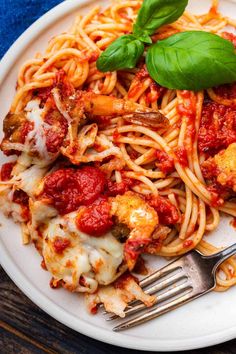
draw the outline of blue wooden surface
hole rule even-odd
[[[0,0],[0,58],[4,55],[14,41],[36,20],[46,12],[61,2],[61,0]]]

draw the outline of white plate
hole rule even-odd
[[[101,315],[93,316],[86,312],[82,299],[76,294],[72,294],[62,289],[52,290],[49,286],[50,275],[40,267],[40,258],[33,246],[22,246],[19,227],[0,215],[1,230],[0,245],[0,259],[3,267],[12,279],[29,298],[46,312],[64,324],[83,334],[111,344],[141,350],[170,351],[193,349],[212,345],[232,339],[236,337],[236,308],[235,304],[236,292],[236,287],[225,293],[211,293],[175,311],[141,326],[121,333],[114,333],[111,329],[112,325],[105,322]],[[0,96],[1,108],[0,117],[4,117],[8,110],[13,97],[18,69],[25,60],[30,58],[39,50],[44,48],[51,36],[62,32],[68,28],[78,9],[82,13],[95,4],[84,0],[67,0],[50,11],[31,26],[14,44],[2,60],[0,66]],[[234,242],[235,232],[229,225],[229,218],[225,218],[216,233],[210,238],[218,244],[228,245]],[[190,9],[199,13],[206,12],[209,7],[210,1],[204,0],[190,0]],[[236,3],[229,0],[221,0],[221,6],[222,12],[230,16],[236,15]],[[163,264],[163,260],[156,259],[156,266]],[[2,162],[5,158],[1,157]]]

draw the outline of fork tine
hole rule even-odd
[[[153,310],[151,307],[151,310],[144,313],[135,317],[130,320],[126,321],[119,325],[113,328],[113,331],[119,331],[130,328],[143,323],[160,316],[163,314],[168,312],[178,307],[196,297],[196,295],[192,294],[192,293],[191,289],[187,294],[184,295],[179,297],[168,303],[161,306],[155,307]]]
[[[158,296],[157,297],[153,305],[162,303],[162,302],[167,300],[179,294],[191,289],[192,287],[192,285],[187,282],[184,283],[178,286],[176,286],[170,289],[163,293]],[[144,309],[147,309],[146,305],[142,303],[138,303],[137,305],[126,310],[125,313],[126,316],[136,313]],[[120,317],[116,315],[111,315],[110,317],[106,318],[106,321],[111,321]]]
[[[172,272],[180,268],[182,268],[183,263],[181,257],[156,271],[151,274],[140,281],[139,284],[142,288],[145,287],[151,283],[158,280]]]

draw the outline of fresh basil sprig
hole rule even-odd
[[[101,72],[112,71],[122,69],[134,68],[136,65],[140,57],[143,53],[144,49],[144,44],[138,39],[132,35],[123,35],[113,42],[102,54],[97,61],[97,66],[98,70],[103,71]]]
[[[176,34],[151,46],[148,50],[146,58],[147,69],[150,75],[158,84],[171,89],[184,89],[197,91],[203,89],[231,82],[236,81],[236,57],[234,47],[232,43],[214,34],[201,31],[190,31]]]
[[[152,42],[149,36],[153,34],[157,29],[163,25],[172,23],[178,19],[183,13],[188,3],[188,0],[153,0],[144,0],[141,8],[139,12],[137,17],[136,22],[133,27],[133,34],[145,42],[150,43]]]
[[[168,24],[178,19],[182,14],[189,0],[144,0],[138,14],[137,20],[133,27],[133,35],[126,35],[122,36],[116,40],[102,53],[97,62],[97,67],[99,71],[104,72],[135,67],[137,62],[144,51],[144,46],[142,42],[151,44],[152,42],[150,35],[154,33],[156,29],[165,24]]]

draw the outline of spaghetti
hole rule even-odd
[[[152,253],[167,257],[175,257],[195,248],[207,255],[217,252],[216,248],[207,242],[207,233],[215,230],[219,224],[221,211],[236,218],[236,206],[233,198],[236,188],[234,168],[226,183],[220,183],[212,171],[218,167],[215,156],[236,143],[236,85],[232,84],[199,92],[172,90],[157,85],[150,77],[141,58],[138,68],[116,72],[100,73],[96,67],[96,61],[102,51],[117,38],[132,31],[132,26],[142,2],[134,0],[123,0],[114,3],[102,12],[97,5],[85,16],[78,16],[70,30],[51,39],[44,54],[37,54],[35,58],[27,61],[20,69],[17,84],[17,91],[12,103],[10,114],[11,119],[5,122],[5,136],[1,149],[8,154],[17,153],[18,157],[11,166],[3,165],[1,173],[2,210],[22,224],[24,243],[33,240],[44,257],[48,270],[53,247],[44,251],[42,235],[46,227],[39,227],[39,218],[54,226],[59,237],[64,227],[67,233],[70,227],[55,219],[65,203],[68,208],[59,214],[66,215],[81,207],[81,200],[69,200],[72,186],[78,192],[82,185],[77,186],[70,165],[89,166],[103,172],[108,182],[96,171],[91,190],[82,183],[87,192],[82,195],[83,202],[91,193],[86,212],[78,211],[83,214],[79,222],[81,231],[95,235],[97,244],[100,235],[109,231],[109,212],[120,224],[128,226],[129,232],[144,233],[144,224],[137,232],[137,224],[127,220],[130,210],[124,215],[118,209],[130,202],[136,203],[138,198],[145,202],[144,211],[146,216],[155,210],[157,229],[146,230],[153,236],[143,237],[141,249],[126,241],[124,252],[129,253],[128,264],[135,263],[142,252]],[[235,43],[235,36],[225,31],[226,26],[236,27],[235,21],[220,14],[217,1],[214,0],[210,11],[203,15],[194,15],[186,11],[175,23],[161,27],[152,37],[154,42],[183,31],[202,30],[217,34]],[[223,291],[236,284],[236,260],[232,257],[220,267],[217,274],[217,291]],[[94,292],[96,287],[88,269],[80,280],[79,270],[71,275],[79,285],[75,288],[68,285],[68,290]],[[57,256],[55,262],[60,262],[60,255],[72,244],[79,253],[79,247],[74,235],[67,243],[58,238],[56,244]],[[52,180],[61,181],[58,169],[67,170],[67,180],[62,182],[65,193],[62,201],[60,186],[58,200],[55,202],[56,190]],[[170,122],[167,126],[161,120],[159,127],[153,125],[150,112],[158,112]],[[35,216],[36,204],[43,200],[46,204],[50,198],[54,198],[54,204]],[[80,107],[87,118],[81,123],[81,116],[71,104],[73,96],[80,100]],[[42,114],[48,118],[37,125],[38,131],[34,133],[36,124],[35,115]],[[128,268],[123,264],[111,278],[111,283]],[[94,219],[99,215],[97,235],[93,234],[94,227],[91,223],[91,212]],[[27,123],[23,118],[19,128],[13,118],[16,114],[18,122],[23,110],[27,115]],[[76,178],[92,178],[88,171],[83,168]],[[34,187],[24,186],[29,183],[30,176],[34,176]],[[85,243],[93,247],[95,242],[87,236]],[[7,209],[6,202],[9,198],[14,210]],[[21,138],[10,135],[17,128]],[[113,241],[113,246],[122,254],[122,249]],[[53,285],[58,284],[63,277],[58,276]],[[102,278],[101,285],[110,283]],[[29,146],[34,138],[34,148]],[[48,147],[47,151],[42,149],[43,144]],[[140,110],[147,118],[140,117]],[[49,229],[46,240],[51,238]],[[89,291],[85,283],[90,282]],[[76,147],[70,144],[76,140]],[[94,189],[98,191],[95,197]]]

